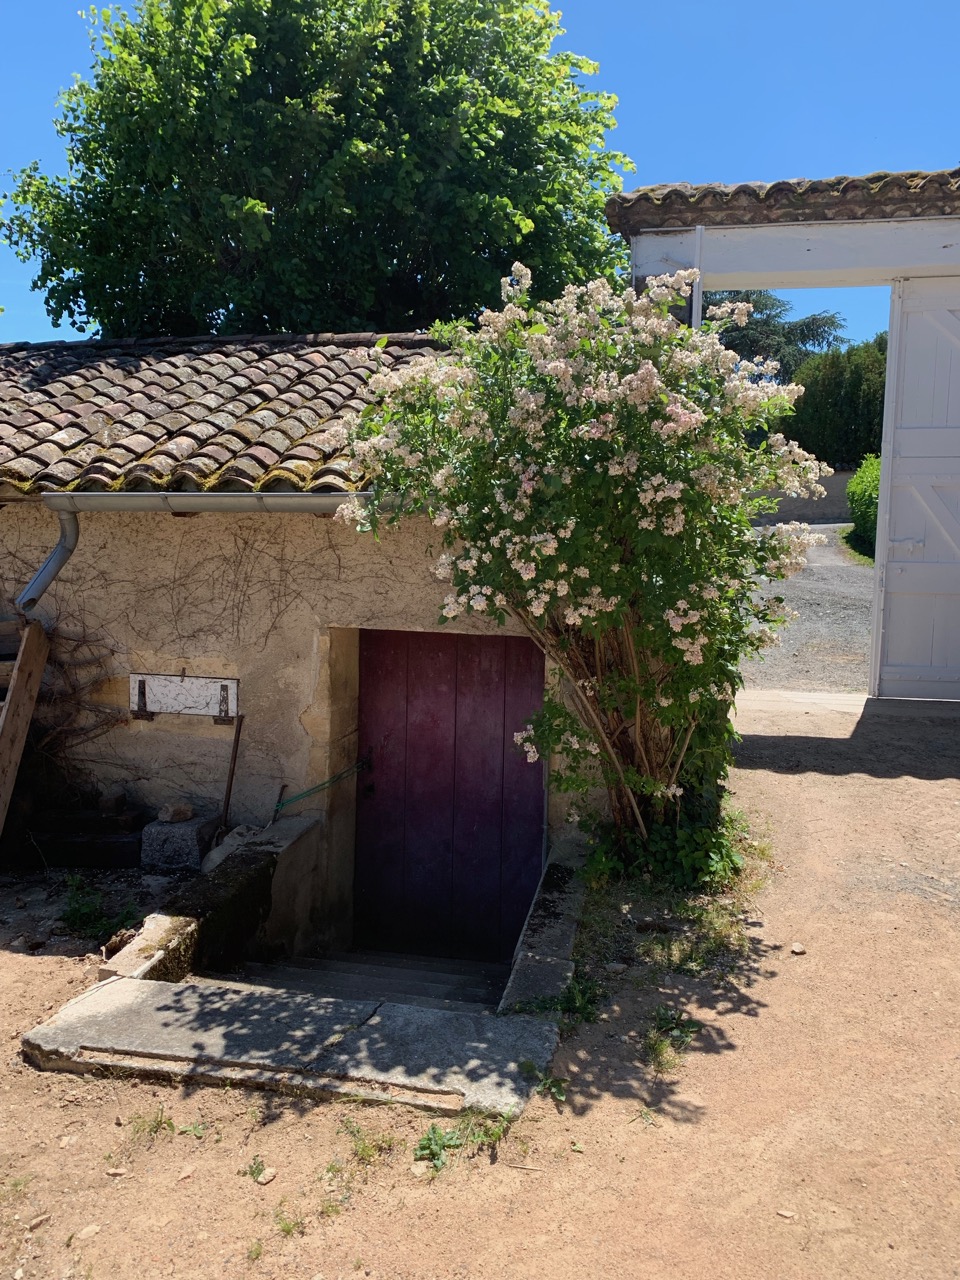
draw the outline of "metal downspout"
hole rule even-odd
[[[57,515],[60,526],[60,535],[57,544],[26,586],[15,599],[16,606],[25,614],[30,614],[64,567],[77,546],[79,535],[79,518],[75,511],[58,510]]]

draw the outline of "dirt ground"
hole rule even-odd
[[[750,954],[736,986],[696,977],[671,978],[652,994],[636,969],[613,981],[600,1018],[564,1042],[552,1070],[571,1079],[565,1106],[537,1097],[495,1154],[458,1156],[435,1178],[411,1158],[432,1117],[406,1108],[368,1108],[342,1101],[312,1104],[230,1089],[193,1089],[36,1073],[18,1059],[18,1035],[95,978],[95,958],[71,953],[55,939],[34,953],[0,949],[0,1276],[26,1280],[196,1278],[438,1280],[528,1277],[689,1277],[936,1280],[960,1275],[960,797],[958,720],[894,721],[859,716],[854,702],[755,691],[742,698],[736,798],[772,844],[774,864],[749,913]],[[639,1062],[637,1039],[652,999],[681,1005],[704,1024],[677,1072],[659,1077]],[[277,1171],[265,1186],[246,1175],[263,1164]],[[0,919],[29,910],[5,899]]]

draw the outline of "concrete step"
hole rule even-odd
[[[295,961],[277,965],[246,963],[242,972],[243,979],[257,985],[294,990],[320,998],[327,997],[355,1001],[382,1001],[427,1008],[478,1013],[495,1011],[502,991],[502,986],[465,987],[460,981],[443,981],[443,975],[431,970],[426,980],[417,971],[409,970],[401,975],[369,966],[353,971],[346,967],[321,967],[318,963],[304,964]]]
[[[438,968],[423,969],[417,966],[396,966],[361,960],[348,953],[341,956],[320,958],[292,957],[282,962],[288,967],[325,975],[348,975],[370,981],[386,990],[394,991],[417,990],[426,995],[438,995],[444,998],[485,1001],[499,996],[509,975],[509,971],[492,975],[482,974],[470,975]]]
[[[480,961],[357,949],[346,952],[329,952],[317,958],[322,960],[351,961],[383,967],[399,969],[434,970],[447,974],[457,974],[495,982],[500,981],[505,982],[510,972],[510,965],[489,961]]]
[[[320,998],[302,990],[194,978],[178,983],[118,978],[97,984],[22,1038],[24,1058],[40,1069],[79,1072],[101,1069],[110,1073],[164,1078],[190,1085],[206,1082],[302,1092],[307,1097],[338,1091],[454,1112],[467,1105],[502,1114],[521,1111],[534,1086],[518,1065],[529,1060],[546,1070],[557,1045],[557,1022],[520,1015],[488,1017],[475,1006],[463,1011],[411,1007],[397,1003]]]

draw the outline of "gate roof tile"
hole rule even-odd
[[[818,180],[796,179],[770,183],[708,184],[669,183],[642,187],[631,192],[614,194],[605,204],[610,229],[626,238],[649,230],[704,226],[732,226],[801,222],[877,220],[960,215],[960,168],[940,171],[880,172],[858,177],[844,176]]]

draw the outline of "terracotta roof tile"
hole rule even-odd
[[[656,228],[826,221],[952,216],[960,215],[960,168],[941,171],[880,172],[860,177],[840,176],[822,180],[799,179],[770,183],[712,184],[661,184],[611,196],[605,207],[609,227],[626,238]]]
[[[376,351],[377,334],[352,334],[16,344],[0,348],[0,481],[27,493],[76,487],[80,489],[209,488],[229,490],[282,489],[337,492],[362,487],[363,475],[324,445],[325,428],[367,403],[366,383],[372,371],[435,355],[437,343],[421,335],[397,335]]]

